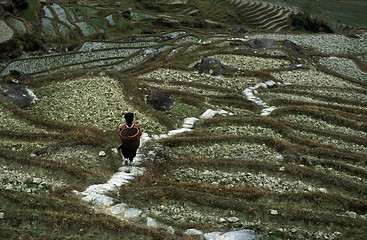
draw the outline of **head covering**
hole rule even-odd
[[[124,116],[124,117],[126,121],[127,125],[131,125],[133,121],[134,116],[133,113],[126,113]]]

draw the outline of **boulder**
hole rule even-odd
[[[279,46],[276,40],[264,38],[262,39],[254,39],[247,41],[247,43],[252,50],[266,49]]]
[[[5,96],[8,100],[12,102],[21,108],[25,107],[35,102],[36,98],[36,97],[25,85],[13,83],[0,83],[0,93]]]
[[[222,74],[226,67],[227,66],[223,64],[218,60],[214,58],[203,58],[200,63],[197,63],[194,67],[194,69],[199,71],[199,73],[209,74],[210,75],[219,76]]]
[[[163,111],[168,109],[173,105],[173,101],[171,99],[169,94],[163,92],[157,88],[153,87],[151,87],[150,95],[148,97],[147,102],[153,105],[153,107],[159,110],[163,110]]]
[[[284,43],[284,48],[291,50],[293,54],[297,55],[304,54],[304,52],[303,52],[301,47],[293,42],[289,40],[285,40]]]

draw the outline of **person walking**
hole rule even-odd
[[[121,140],[121,144],[118,149],[120,149],[124,158],[126,163],[132,164],[138,148],[139,148],[140,144],[140,137],[142,134],[142,132],[139,127],[136,123],[133,123],[134,115],[133,113],[126,113],[124,116],[126,123],[121,126],[120,129],[119,133],[118,133]]]

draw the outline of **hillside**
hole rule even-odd
[[[0,22],[1,71],[0,118],[0,239],[278,239],[363,239],[367,237],[367,32],[362,26],[335,29],[335,33],[325,33],[326,27],[320,27],[316,33],[296,29],[291,18],[303,9],[276,1],[224,0],[96,1],[26,1],[29,6],[5,10],[14,5],[5,0]],[[125,165],[118,148],[120,140],[117,134],[127,112],[135,113],[135,121],[144,132],[138,154],[132,165]]]

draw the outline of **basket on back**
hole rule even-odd
[[[140,137],[139,130],[137,127],[133,127],[131,128],[126,128],[121,131],[120,136],[121,142],[125,149],[129,151],[136,151],[138,148],[140,144]]]

